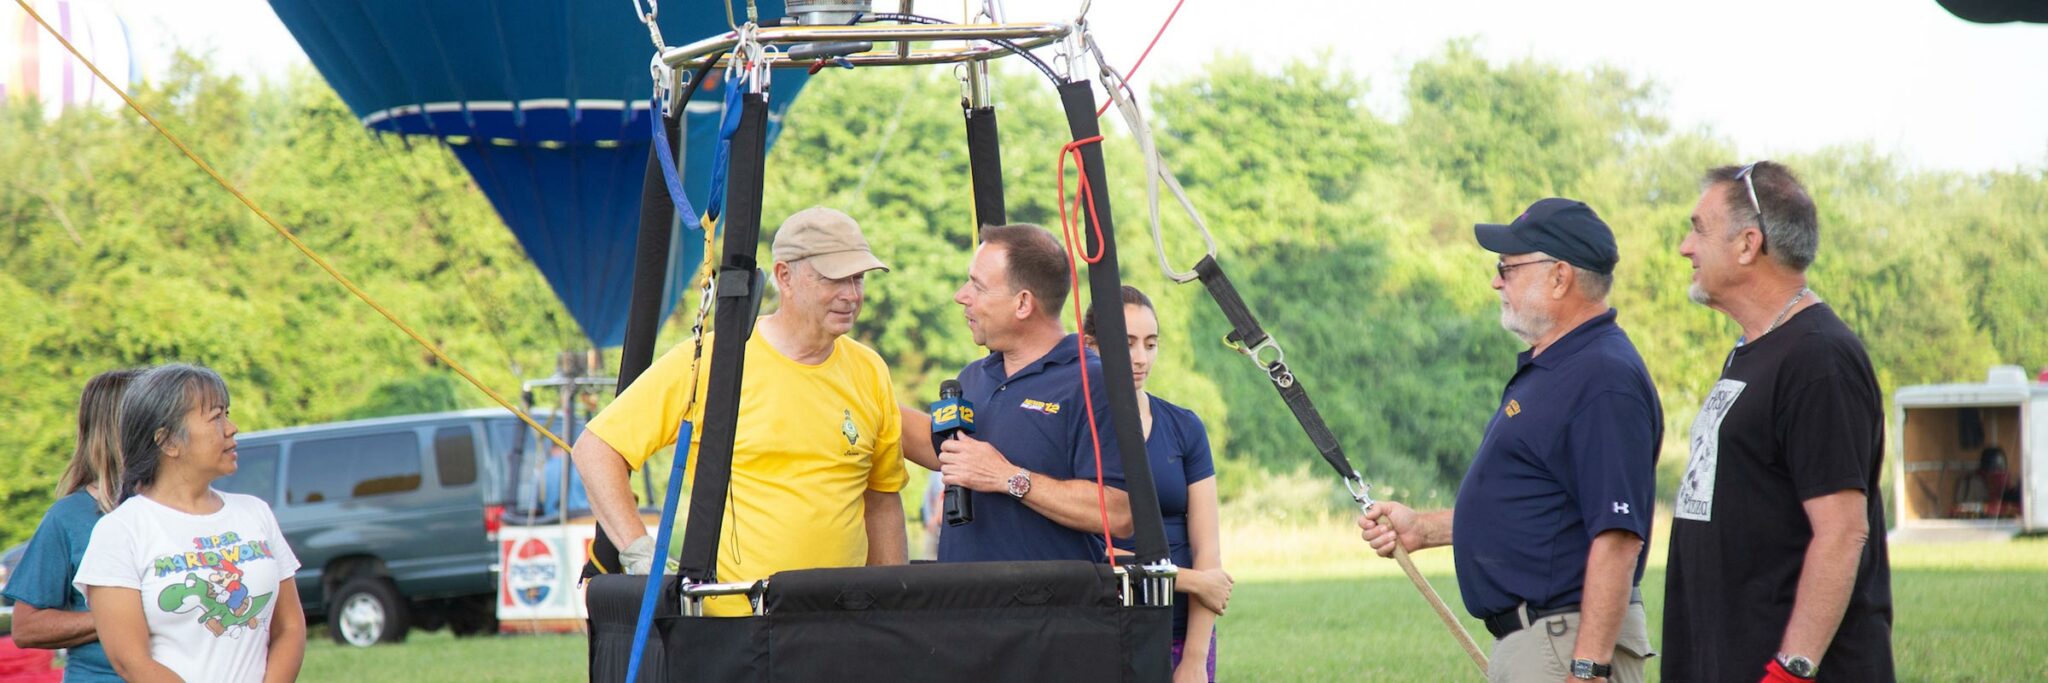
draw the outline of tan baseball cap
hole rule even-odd
[[[888,271],[888,267],[874,256],[856,221],[844,212],[824,207],[812,207],[796,213],[783,222],[775,235],[772,247],[772,258],[778,262],[792,262],[808,259],[823,277],[838,279],[877,269]]]

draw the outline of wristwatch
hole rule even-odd
[[[1027,470],[1020,470],[1007,480],[1007,493],[1016,499],[1022,499],[1030,492],[1032,485],[1030,474]]]
[[[1789,655],[1781,652],[1777,655],[1776,659],[1780,666],[1788,673],[1796,677],[1807,679],[1814,679],[1817,674],[1817,665],[1811,660],[1803,656]]]
[[[1589,680],[1610,676],[1612,672],[1611,664],[1600,664],[1588,659],[1573,659],[1571,663],[1571,675],[1574,679]]]

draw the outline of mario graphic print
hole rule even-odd
[[[252,596],[243,581],[244,572],[236,563],[271,559],[270,550],[266,541],[242,541],[237,534],[230,532],[218,536],[195,538],[193,544],[201,550],[157,558],[153,564],[155,573],[162,576],[185,572],[184,581],[166,586],[157,596],[158,608],[171,613],[189,613],[214,636],[240,637],[243,631],[260,631],[264,628],[260,617],[275,593]]]

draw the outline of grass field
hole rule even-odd
[[[1237,528],[1227,531],[1228,564],[1239,581],[1229,614],[1222,620],[1218,678],[1230,681],[1388,681],[1469,680],[1469,662],[1394,564],[1369,555],[1345,520]],[[2013,682],[2048,680],[2048,547],[2048,538],[1993,544],[1899,545],[1892,546],[1896,621],[1895,646],[1902,681]],[[405,644],[361,650],[333,645],[317,628],[303,674],[308,681],[562,681],[583,679],[585,642],[581,636],[523,636],[456,640],[443,633],[417,634]],[[1456,610],[1458,601],[1447,550],[1419,554],[1417,563]],[[1643,584],[1654,632],[1660,620],[1664,552],[1656,548]],[[1466,620],[1483,645],[1490,641],[1476,621]]]

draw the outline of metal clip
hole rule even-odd
[[[1277,385],[1282,388],[1291,388],[1296,380],[1285,360],[1285,352],[1276,339],[1269,334],[1258,344],[1248,348],[1230,336],[1223,338],[1225,346],[1247,357]],[[1271,351],[1271,360],[1267,361],[1263,356],[1267,351]]]
[[[665,44],[659,29],[657,18],[658,14],[658,0],[646,0],[648,11],[641,11],[641,0],[633,0],[633,5],[636,18],[648,28],[651,41],[655,46],[657,55],[666,50]]]
[[[1353,499],[1360,507],[1361,514],[1368,511],[1377,503],[1370,497],[1370,485],[1364,482],[1361,476],[1354,473],[1352,476],[1343,479],[1344,484]]]

